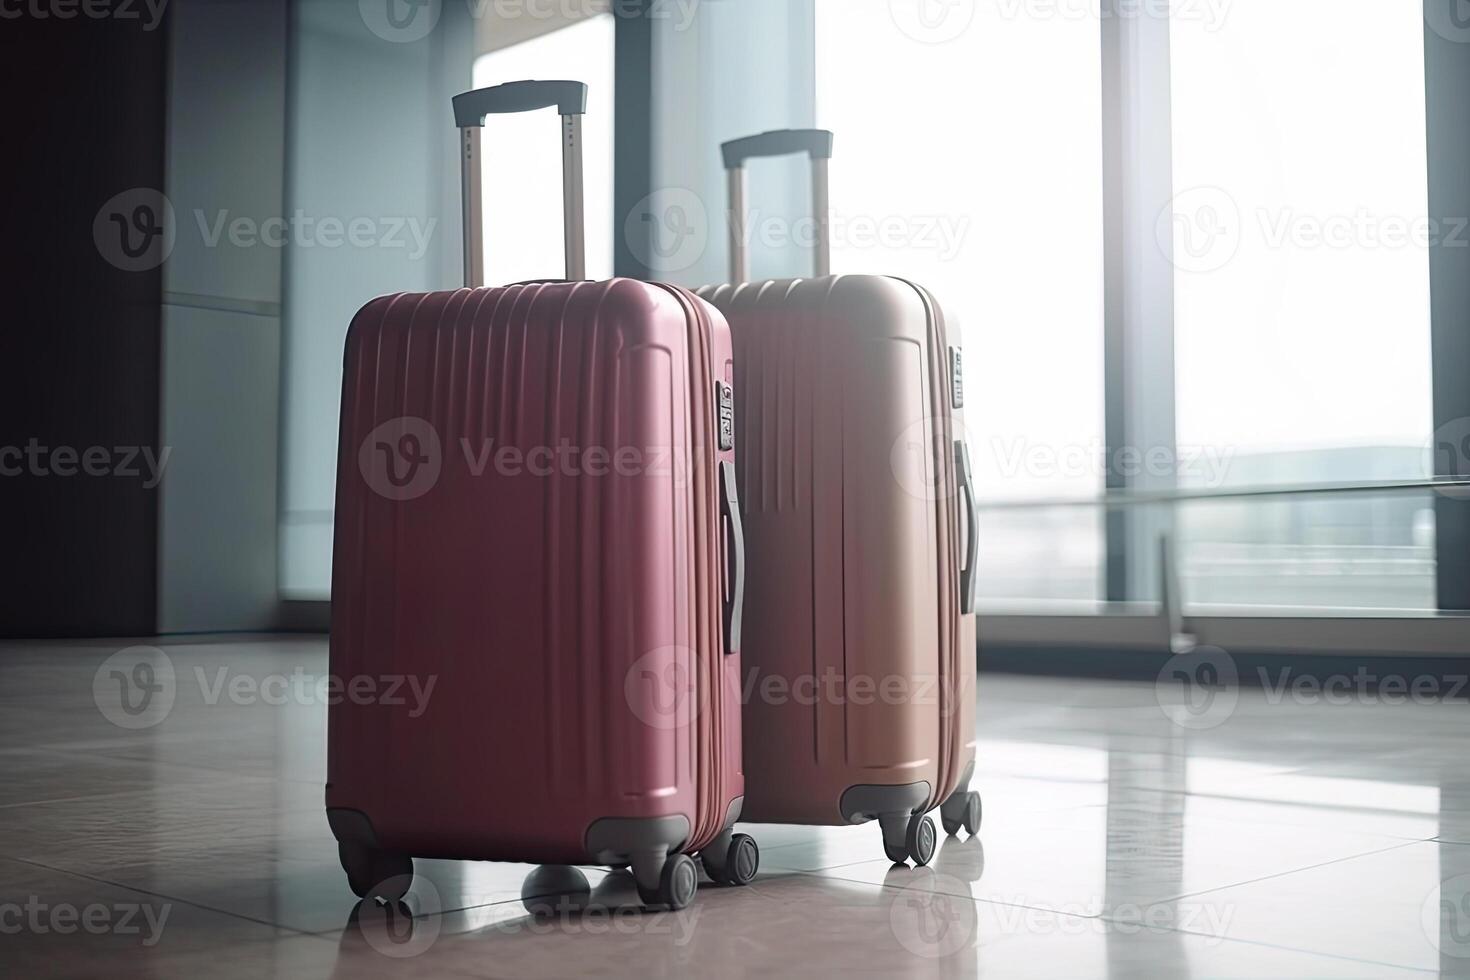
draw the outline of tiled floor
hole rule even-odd
[[[683,913],[637,913],[630,879],[592,870],[593,910],[542,921],[525,915],[518,898],[528,867],[419,861],[410,924],[377,906],[354,909],[323,814],[324,710],[301,684],[282,697],[210,697],[217,681],[325,672],[325,642],[318,638],[230,638],[164,644],[177,684],[171,709],[121,715],[103,662],[124,644],[0,643],[0,976],[454,976],[502,977],[790,975],[1130,977],[1378,977],[1470,974],[1470,714],[1465,705],[1294,704],[1247,691],[1224,722],[1200,731],[1170,722],[1153,685],[981,676],[978,787],[986,801],[979,839],[946,839],[929,869],[895,868],[882,858],[877,828],[747,827],[762,844],[762,874],[746,889],[705,887]]]

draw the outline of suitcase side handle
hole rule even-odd
[[[729,545],[732,561],[729,571],[729,586],[724,596],[723,621],[727,655],[740,651],[746,561],[743,525],[738,497],[734,464],[724,460],[720,465],[720,487],[721,513],[729,527]]]
[[[963,440],[955,441],[955,460],[958,492],[963,493],[966,503],[966,538],[964,552],[964,561],[960,573],[960,588],[961,614],[975,613],[977,602],[976,590],[977,582],[979,502],[974,489],[972,471],[968,446]]]
[[[563,199],[565,278],[573,282],[586,279],[582,118],[586,110],[587,86],[581,82],[565,80],[522,80],[462,93],[452,98],[455,121],[460,130],[465,284],[472,288],[484,285],[482,135],[485,116],[556,107],[561,117],[560,139],[563,162]]]
[[[832,131],[816,129],[790,129],[771,131],[726,142],[721,147],[727,178],[729,213],[729,246],[732,284],[744,283],[750,277],[745,227],[745,161],[754,158],[780,156],[804,152],[810,158],[812,166],[812,196],[816,230],[814,273],[818,278],[830,275],[831,261],[829,199],[829,165],[834,139]]]

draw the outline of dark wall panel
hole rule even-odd
[[[144,5],[121,5],[100,18],[73,7],[67,19],[34,16],[44,5],[14,8],[0,28],[0,77],[3,83],[5,229],[0,246],[5,302],[0,338],[0,520],[3,524],[0,565],[0,636],[114,635],[148,633],[155,624],[157,500],[144,450],[158,460],[161,274],[155,262],[165,237],[136,259],[124,251],[119,223],[130,226],[130,249],[145,245],[162,214],[145,191],[103,214],[101,239],[94,241],[94,224],[103,205],[122,191],[163,188],[167,22],[155,23]]]

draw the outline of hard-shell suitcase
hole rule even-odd
[[[688,903],[698,883],[691,852],[717,880],[745,883],[759,859],[752,839],[731,832],[742,806],[739,633],[744,571],[731,427],[733,368],[728,328],[721,314],[681,288],[626,280],[583,282],[580,127],[587,89],[577,82],[519,82],[466,93],[453,99],[463,152],[467,279],[472,289],[380,296],[355,315],[346,339],[333,562],[331,669],[344,694],[329,709],[327,811],[353,891],[392,899],[407,890],[414,857],[631,866],[645,903],[676,908]],[[562,116],[568,280],[480,289],[480,137],[485,115],[554,106]],[[352,697],[356,678],[373,678],[379,691],[407,675],[431,693],[423,704]]]
[[[960,351],[948,337],[941,307],[925,289],[900,279],[878,276],[831,276],[827,207],[831,132],[804,130],[767,133],[723,145],[730,192],[732,283],[696,290],[727,315],[734,340],[737,374],[737,466],[750,574],[744,634],[746,799],[743,819],[762,823],[843,824],[880,820],[886,854],[896,862],[927,863],[937,842],[929,811],[938,805],[947,832],[978,832],[981,800],[968,789],[974,766],[975,599],[976,513],[960,411],[963,397]],[[744,165],[748,158],[801,152],[812,158],[817,237],[816,278],[745,282]]]

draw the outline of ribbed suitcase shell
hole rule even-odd
[[[975,624],[973,614],[960,614],[960,543],[946,333],[942,311],[929,293],[903,280],[877,276],[833,276],[707,287],[696,291],[725,313],[733,335],[737,372],[737,458],[750,574],[745,609],[745,761],[749,775],[743,820],[837,825],[877,817],[872,801],[904,796],[863,790],[867,787],[910,787],[923,813],[966,786],[974,763]],[[794,684],[807,676],[818,679],[817,697],[798,696]],[[775,676],[781,682],[763,692],[760,679]]]
[[[415,856],[555,863],[597,862],[588,828],[606,818],[687,817],[690,835],[673,849],[695,852],[732,820],[742,793],[738,656],[724,652],[721,622],[726,547],[717,494],[717,466],[734,452],[716,452],[714,380],[734,381],[728,330],[720,314],[682,290],[625,279],[393,295],[373,300],[353,319],[346,346],[334,545],[331,666],[338,679],[410,674],[438,678],[426,711],[343,699],[330,707],[327,807],[364,814],[381,848]],[[430,490],[410,499],[390,499],[372,487],[374,439],[393,447],[404,418],[425,420],[437,436],[440,471]],[[592,477],[528,452],[561,446],[644,452],[637,467],[581,458]],[[670,670],[697,676],[696,694],[672,708],[660,701]],[[672,450],[662,471],[655,457],[663,446]]]

